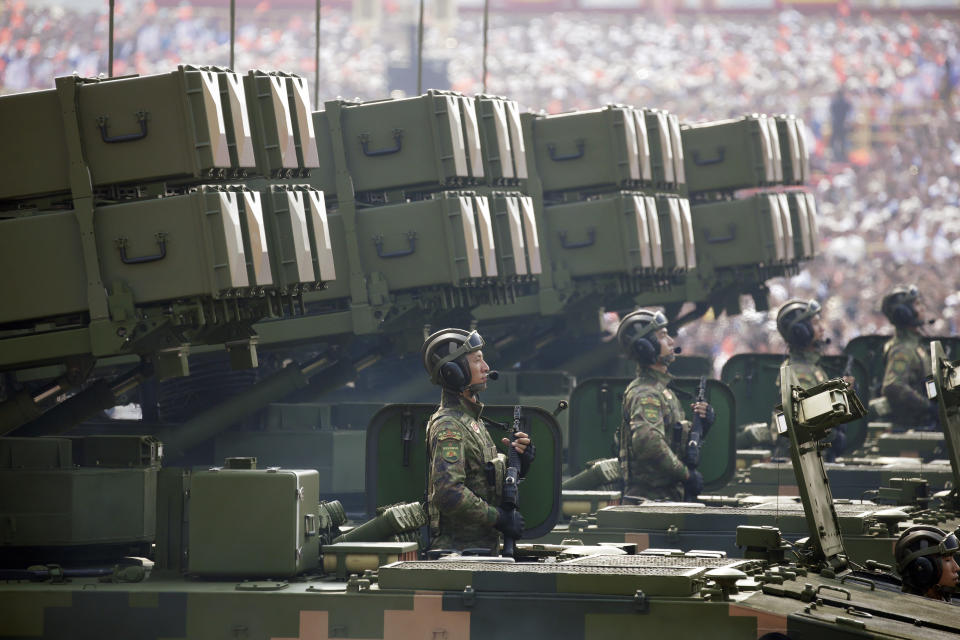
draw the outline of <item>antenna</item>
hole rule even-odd
[[[109,15],[108,38],[108,75],[112,78],[114,74],[114,29],[115,7],[115,0],[109,0]]]
[[[236,14],[236,0],[230,0],[230,40],[229,67],[231,70],[236,71],[235,66],[235,36]]]
[[[419,0],[418,38],[417,74],[417,95],[422,94],[422,76],[423,58],[422,54],[423,50],[424,12],[424,8],[425,0]]]
[[[487,94],[487,64],[488,42],[489,12],[489,0],[484,0],[483,27],[482,76],[482,93]]]

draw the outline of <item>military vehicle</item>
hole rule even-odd
[[[163,637],[353,638],[496,637],[519,631],[531,637],[572,638],[684,633],[693,617],[712,623],[710,634],[719,638],[832,637],[946,638],[960,636],[960,624],[950,604],[899,593],[895,578],[874,568],[856,568],[846,557],[817,444],[832,427],[863,412],[849,388],[837,381],[807,390],[796,387],[786,366],[779,422],[790,437],[794,465],[811,471],[801,493],[811,537],[791,546],[772,528],[742,526],[737,535],[749,558],[732,561],[717,553],[675,556],[633,552],[631,545],[587,547],[521,545],[528,561],[453,556],[438,560],[417,560],[413,542],[329,542],[341,521],[334,505],[317,505],[316,472],[251,469],[249,460],[224,468],[190,474],[168,469],[159,475],[160,512],[157,569],[136,557],[100,570],[47,565],[4,571],[5,582],[0,584],[3,634],[16,637]],[[392,407],[371,427],[372,457],[409,455],[410,466],[368,464],[390,474],[376,485],[385,500],[422,489],[423,474],[414,461],[420,447],[404,448],[404,422],[423,420],[430,407]],[[533,428],[558,433],[549,413],[526,409]],[[385,510],[383,517],[402,527],[404,519],[417,520],[404,506]],[[330,578],[299,571],[315,564],[320,550]],[[243,508],[232,505],[231,496],[241,490],[246,499]],[[184,564],[193,578],[163,570]],[[952,392],[952,375],[939,387],[941,396]],[[269,545],[261,537],[272,530]]]

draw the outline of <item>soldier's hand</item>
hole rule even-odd
[[[715,420],[715,410],[708,402],[696,402],[691,405],[692,409],[701,419],[705,421],[707,427],[712,426]]]
[[[855,377],[853,376],[843,376],[843,381],[852,386],[855,385]]]
[[[521,538],[525,523],[523,518],[519,511],[515,509],[507,510],[497,507],[498,516],[494,527],[508,537],[515,539]]]
[[[685,495],[695,498],[699,495],[703,488],[703,478],[701,473],[696,470],[689,470],[688,478],[684,482],[684,491]]]
[[[528,446],[532,446],[532,442],[527,433],[517,431],[515,439],[511,442],[509,438],[503,438],[502,441],[506,446],[511,446],[517,450],[518,454],[523,455]]]

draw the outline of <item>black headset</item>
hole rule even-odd
[[[445,363],[440,366],[438,374],[441,382],[441,386],[458,390],[463,390],[469,383],[471,376],[464,358],[459,357],[456,359]]]
[[[812,299],[808,301],[796,300],[787,301],[781,309],[787,311],[778,315],[778,329],[790,345],[801,348],[807,347],[814,340],[814,332],[810,319],[821,312],[821,306],[816,300]],[[788,313],[797,316],[790,320],[785,319]],[[788,311],[788,304],[791,308]]]
[[[667,319],[661,311],[638,310],[631,313],[624,318],[618,331],[618,338],[627,356],[638,361],[641,365],[651,365],[657,362],[661,353],[661,346],[656,334],[657,330],[667,325]],[[646,321],[646,325],[637,327],[641,321]]]
[[[919,326],[921,323],[914,304],[918,297],[919,293],[915,285],[910,285],[909,287],[901,288],[888,295],[890,299],[887,308],[886,314],[892,323],[897,326]]]
[[[942,575],[942,557],[958,550],[958,543],[955,534],[947,534],[938,528],[927,525],[916,525],[904,531],[896,545],[895,554],[897,561],[897,569],[901,576],[906,587],[922,594],[938,583]],[[929,544],[914,551],[910,547],[922,540],[926,540]]]
[[[424,365],[430,375],[433,382],[446,388],[462,391],[469,386],[472,375],[465,355],[482,348],[484,341],[476,331],[469,332],[459,329],[447,329],[438,332],[428,337],[424,344],[423,353]],[[440,347],[450,345],[450,352],[444,356],[436,352]],[[432,362],[434,356],[440,357],[437,363]],[[455,343],[460,340],[460,344]]]

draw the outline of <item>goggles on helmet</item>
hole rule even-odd
[[[652,317],[647,325],[640,329],[635,336],[637,338],[643,337],[651,333],[667,326],[668,322],[667,318],[662,311],[652,312]]]

